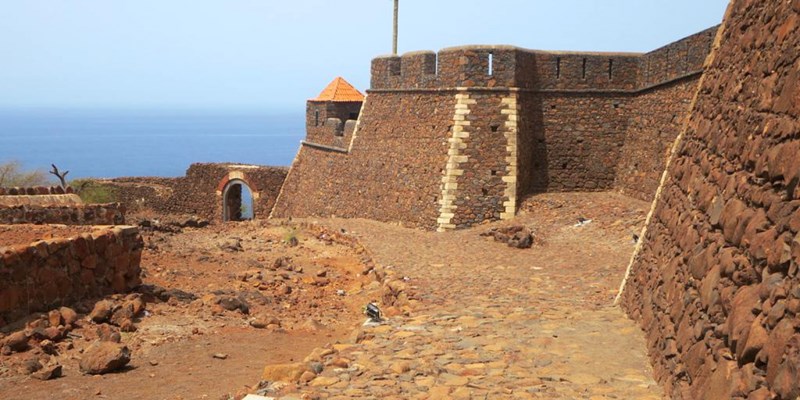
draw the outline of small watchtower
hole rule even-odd
[[[355,127],[355,122],[358,118],[365,96],[343,78],[337,77],[322,91],[318,97],[307,101],[306,120],[307,134],[306,141],[313,143],[325,145],[340,145],[344,137],[351,135]]]

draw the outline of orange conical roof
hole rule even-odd
[[[310,100],[314,101],[351,102],[360,102],[364,101],[364,95],[349,83],[341,77],[337,77],[323,90],[317,98]]]

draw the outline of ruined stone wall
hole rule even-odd
[[[68,305],[83,299],[103,296],[112,293],[126,292],[141,283],[140,261],[143,242],[136,227],[117,227],[112,229],[100,229],[75,237],[44,240],[27,245],[0,247],[0,327],[33,312],[42,312],[63,305]]]
[[[399,92],[375,92],[368,95],[350,151],[326,149],[309,143],[301,147],[273,212],[274,217],[334,216],[347,217],[362,217],[385,221],[403,221],[413,226],[435,228],[438,215],[442,172],[446,161],[456,93],[432,91],[422,92]]]
[[[625,309],[645,330],[657,376],[674,399],[793,399],[800,395],[797,378],[800,367],[800,277],[797,270],[800,263],[800,119],[800,1],[761,1],[733,0],[720,35],[720,45],[712,57],[691,112],[687,128],[668,167],[666,179],[657,198],[622,298]]]
[[[0,207],[0,225],[25,224],[52,224],[75,225],[125,225],[125,207],[119,203],[111,203],[109,204],[100,204],[61,206],[30,206],[24,205],[8,207]]]
[[[95,181],[100,185],[111,189],[119,201],[131,209],[151,209],[160,213],[194,215],[212,221],[220,221],[222,217],[222,193],[226,184],[232,181],[242,181],[249,186],[254,196],[253,206],[255,218],[266,218],[272,209],[278,193],[288,171],[287,168],[217,163],[197,163],[190,166],[185,176],[177,178],[130,177]]]

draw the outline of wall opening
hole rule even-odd
[[[556,78],[559,79],[560,79],[561,75],[561,59],[559,56],[556,61]]]
[[[586,79],[586,75],[587,59],[585,58],[583,58],[582,63],[582,79]]]
[[[488,75],[491,76],[493,75],[493,53],[489,53],[488,56]]]
[[[251,188],[243,181],[238,179],[234,179],[227,183],[222,195],[223,207],[223,221],[242,221],[254,219],[253,196]]]
[[[315,126],[319,126],[319,118],[320,114],[319,110],[315,110]]]
[[[612,80],[613,72],[613,59],[609,59],[608,62],[608,79],[611,80]]]

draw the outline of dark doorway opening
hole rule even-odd
[[[223,221],[240,221],[251,220],[254,218],[253,199],[252,191],[248,185],[243,181],[237,179],[229,181],[223,192]]]

